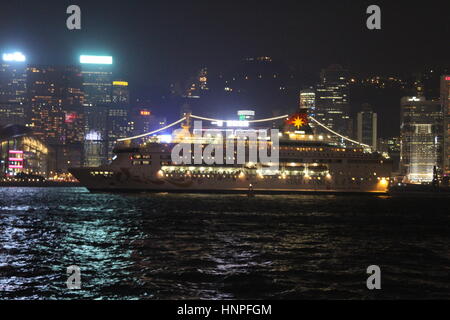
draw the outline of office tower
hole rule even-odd
[[[27,70],[27,93],[30,106],[31,117],[30,125],[37,136],[50,145],[61,144],[64,142],[64,130],[63,126],[65,119],[64,111],[62,105],[63,93],[62,74],[61,69],[51,66],[30,65]]]
[[[364,104],[362,111],[357,113],[357,141],[367,145],[371,146],[373,150],[377,150],[377,113],[373,112],[373,109],[368,104]]]
[[[128,108],[121,106],[117,105],[113,105],[108,107],[107,114],[107,125],[106,129],[107,139],[107,160],[110,161],[114,157],[113,150],[118,139],[128,137],[132,135],[132,128],[135,128],[129,122],[129,113]]]
[[[239,110],[237,113],[239,120],[243,121],[247,121],[254,120],[255,118],[255,111],[253,110]]]
[[[450,175],[450,75],[445,75],[441,77],[440,94],[441,105],[444,119],[443,130],[444,145],[443,150],[443,171],[446,176]]]
[[[349,72],[338,65],[331,65],[330,67],[323,69],[320,75],[321,82],[318,84],[316,92],[316,119],[328,127],[346,136],[352,136],[352,123],[349,114],[349,103],[348,98],[349,82]]]
[[[27,69],[27,92],[30,115],[29,114],[30,121],[29,126],[33,129],[35,136],[40,139],[48,145],[54,154],[54,162],[51,169],[58,172],[66,172],[69,167],[73,166],[77,166],[81,164],[84,121],[84,116],[82,106],[84,98],[82,90],[82,81],[80,69],[74,66],[50,66],[30,65]]]
[[[104,105],[110,103],[112,100],[112,57],[110,56],[90,56],[82,55],[80,58],[81,68],[83,79],[83,88],[85,99],[85,104],[94,105]]]
[[[112,70],[113,58],[110,56],[102,56],[80,55],[81,72],[83,79],[84,105],[85,120],[84,157],[84,166],[98,166],[107,163],[108,155],[108,121],[109,107],[112,102]]]
[[[94,106],[88,105],[84,107],[85,118],[84,157],[84,166],[89,167],[96,167],[107,163],[108,145],[108,120],[109,106],[103,105]]]
[[[138,135],[156,130],[166,126],[166,122],[167,122],[165,117],[160,117],[153,114],[149,107],[141,107],[134,109],[131,113],[131,121],[134,127],[133,135]],[[162,133],[157,133],[160,134]]]
[[[434,166],[439,167],[441,163],[442,145],[442,123],[443,117],[439,101],[428,101],[423,97],[405,97],[401,99],[401,143],[401,174],[405,176],[406,180],[414,183],[429,182],[433,180]]]
[[[112,100],[108,108],[107,131],[107,160],[110,161],[114,156],[113,152],[117,139],[124,138],[130,136],[132,133],[133,128],[130,122],[129,105],[130,101],[130,97],[128,83],[127,81],[119,80],[112,81]]]
[[[316,104],[316,94],[314,89],[310,88],[310,89],[301,90],[300,92],[299,99],[299,108],[307,110],[308,114],[314,117],[315,116]]]
[[[112,103],[116,105],[125,106],[123,107],[128,107],[130,102],[130,96],[128,83],[129,82],[120,80],[116,80],[112,82]]]
[[[26,65],[25,63],[26,59],[24,55],[18,52],[13,53],[6,53],[2,55],[2,60],[0,64],[0,125],[15,124],[26,125]]]

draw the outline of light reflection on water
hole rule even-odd
[[[371,196],[259,196],[250,199],[240,195],[120,194],[92,194],[81,188],[2,188],[0,198],[0,298],[27,299],[84,298],[108,299],[255,298],[299,299],[342,298],[450,298],[450,287],[447,280],[450,263],[448,246],[450,235],[450,219],[445,199],[401,199]],[[382,269],[383,290],[375,293],[365,289],[366,267],[377,263]],[[82,290],[66,290],[66,267],[78,264],[82,273]]]

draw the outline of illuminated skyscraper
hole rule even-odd
[[[7,53],[2,55],[2,60],[0,64],[0,125],[15,124],[20,124],[24,125],[26,122],[26,71],[25,56],[20,53]]]
[[[401,101],[401,149],[400,168],[401,172],[409,182],[419,183],[422,182],[429,182],[433,180],[433,167],[439,167],[441,163],[442,145],[442,113],[439,101],[428,101],[423,97],[404,97]]]
[[[444,119],[443,130],[444,141],[443,154],[443,170],[446,175],[450,175],[450,75],[446,75],[441,77],[440,96],[441,94],[441,104],[443,112]]]
[[[130,96],[128,82],[126,81],[117,80],[112,82],[112,103],[116,105],[120,105],[126,107],[128,107],[130,102]]]
[[[377,113],[373,112],[373,109],[367,104],[365,104],[362,111],[357,113],[357,140],[372,147],[373,151],[377,149]]]
[[[346,136],[352,136],[352,123],[349,114],[348,88],[349,72],[338,65],[333,65],[322,70],[320,77],[321,81],[316,90],[316,118],[328,127]]]
[[[83,55],[79,57],[82,68],[83,82],[83,89],[85,97],[85,104],[94,105],[102,105],[110,103],[112,100],[112,57],[108,56],[87,56]]]
[[[108,155],[108,119],[109,107],[112,102],[112,81],[113,77],[112,70],[113,58],[110,56],[96,56],[82,55],[80,58],[81,69],[83,78],[83,89],[85,97],[84,102],[85,123],[84,160],[86,166],[97,166],[107,163]]]
[[[311,89],[300,90],[299,101],[299,108],[308,110],[308,114],[309,114],[314,117],[315,116],[316,106],[316,95],[315,90]]]
[[[127,81],[120,80],[112,81],[112,101],[109,105],[108,111],[107,128],[107,160],[110,161],[114,157],[113,150],[117,140],[118,139],[127,137],[131,135],[133,129],[130,123],[130,113],[129,109],[130,97],[128,83]]]
[[[37,136],[50,145],[61,144],[64,142],[64,130],[63,126],[65,119],[64,111],[62,106],[63,102],[63,93],[62,74],[61,70],[53,66],[30,65],[27,70],[28,72],[27,76],[28,98],[30,104],[31,118],[30,125]]]
[[[82,144],[84,136],[84,116],[82,108],[83,99],[82,84],[80,68],[72,66],[48,66],[30,65],[27,69],[27,91],[30,114],[29,116],[30,120],[29,125],[33,130],[35,135],[48,145],[54,153],[55,160],[53,170],[58,171],[66,171],[68,167],[80,165],[80,160],[82,157]]]

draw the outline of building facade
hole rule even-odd
[[[373,150],[377,150],[377,134],[378,136],[377,128],[378,122],[377,115],[370,106],[366,104],[363,106],[363,110],[357,113],[357,140],[362,143],[371,146]]]
[[[27,121],[25,111],[26,113],[26,65],[25,58],[22,54],[16,58],[12,55],[4,54],[0,66],[0,125],[15,124],[25,125]]]
[[[13,177],[21,173],[33,174],[47,177],[49,172],[49,158],[50,150],[40,139],[34,136],[31,129],[21,125],[8,125],[0,128],[0,178]]]
[[[441,77],[440,93],[441,107],[442,107],[444,120],[443,129],[444,144],[443,161],[442,165],[444,174],[448,176],[450,175],[450,75],[445,75]]]
[[[439,168],[442,162],[442,123],[443,117],[439,101],[428,101],[423,97],[403,97],[401,101],[401,149],[400,164],[401,174],[405,176],[406,181],[414,183],[431,182],[433,179],[434,167]]]
[[[27,69],[27,84],[28,116],[29,121],[28,126],[33,130],[35,135],[53,150],[55,160],[52,164],[52,170],[56,172],[66,172],[69,167],[82,165],[82,155],[84,134],[83,132],[85,117],[82,105],[84,100],[84,96],[82,88],[82,79],[80,69],[75,66],[59,66],[29,65]]]
[[[350,117],[349,94],[349,71],[338,65],[331,65],[330,67],[323,69],[320,75],[321,82],[318,84],[316,92],[316,119],[330,128],[345,136],[352,137],[352,122]]]

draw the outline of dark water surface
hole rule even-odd
[[[248,299],[345,299],[450,298],[450,220],[449,199],[417,198],[392,198],[381,196],[319,196],[315,195],[259,196],[253,198],[237,195],[143,194],[135,195],[111,194],[92,194],[83,188],[0,188],[0,299],[44,299],[67,298],[123,299]],[[382,272],[382,291],[369,291],[366,287],[368,265],[379,265]],[[66,286],[66,267],[77,264],[81,269],[82,290],[68,290]]]

